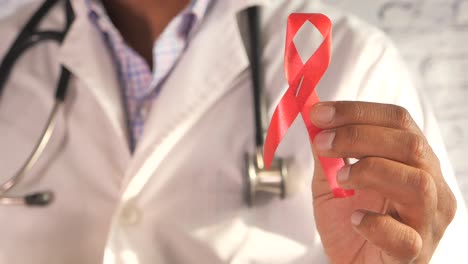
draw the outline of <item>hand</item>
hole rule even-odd
[[[312,186],[314,211],[317,226],[324,248],[332,263],[428,263],[445,231],[455,214],[456,204],[454,196],[443,178],[438,160],[422,133],[406,110],[398,106],[381,104],[358,102],[323,102],[314,106],[311,111],[311,120],[318,127],[324,129],[314,140],[313,149],[316,164]],[[356,164],[346,166],[338,172],[337,179],[340,186],[346,189],[355,189],[356,193],[353,197],[341,199],[334,198],[316,156],[360,159]]]

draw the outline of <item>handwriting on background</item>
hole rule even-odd
[[[435,108],[448,149],[450,157],[454,166],[466,200],[468,201],[468,163],[465,159],[468,148],[468,105],[464,100],[468,95],[468,0],[326,0],[321,0],[354,12],[364,19],[377,25],[389,33],[399,47],[413,73],[413,77],[418,85],[428,93],[431,101]],[[0,16],[10,13],[19,4],[36,0],[0,0]]]

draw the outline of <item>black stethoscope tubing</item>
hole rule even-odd
[[[18,35],[0,64],[0,98],[14,66],[22,54],[23,54],[30,48],[42,41],[55,41],[61,44],[69,30],[75,16],[71,4],[69,0],[65,0],[65,6],[66,22],[63,31],[51,31],[49,30],[39,31],[38,26],[50,10],[59,0],[46,0],[32,16]],[[49,140],[53,130],[58,109],[65,99],[68,88],[71,75],[70,71],[65,67],[61,65],[60,75],[57,82],[54,96],[55,100],[54,106],[50,114],[46,125],[37,144],[27,160],[23,165],[19,171],[0,186],[0,204],[23,204],[29,206],[42,206],[47,205],[53,201],[53,192],[49,191],[42,191],[17,197],[6,196],[6,193],[18,183],[24,175],[34,164],[43,151]]]
[[[261,44],[260,15],[260,7],[255,6],[247,9],[248,31],[250,56],[250,63],[252,86],[253,98],[255,122],[255,142],[257,147],[263,147],[267,121],[266,104],[263,92],[263,83],[261,55],[262,51]]]
[[[26,24],[11,46],[10,50],[3,59],[0,65],[0,99],[6,83],[14,66],[14,65],[21,55],[28,49],[42,41],[55,41],[61,44],[67,33],[75,17],[70,1],[66,0],[65,3],[66,23],[64,29],[61,31],[38,31],[37,28],[41,21],[47,14],[50,10],[59,0],[46,0],[32,16]],[[54,98],[60,101],[64,101],[68,87],[69,80],[72,74],[62,64],[61,71]]]
[[[9,51],[3,59],[0,68],[0,93],[2,93],[6,82],[15,63],[24,52],[25,50],[41,41],[45,39],[60,40],[61,34],[57,32],[53,32],[53,34],[38,34],[35,30],[37,26],[42,18],[49,10],[55,3],[55,1],[46,1],[39,9],[30,19],[23,28],[22,30],[13,43]],[[50,38],[46,38],[46,36],[50,36]]]

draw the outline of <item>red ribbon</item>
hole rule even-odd
[[[311,107],[319,101],[315,88],[329,66],[331,58],[331,40],[332,24],[327,16],[320,14],[301,14],[298,13],[290,15],[288,19],[284,63],[285,74],[289,87],[276,108],[271,121],[266,138],[264,149],[264,156],[266,167],[269,168],[277,148],[281,141],[299,113],[301,113],[309,134],[311,142],[321,130],[313,125],[310,120],[309,115]],[[304,65],[301,59],[293,40],[300,28],[307,22],[311,23],[319,30],[323,37],[324,41]],[[320,162],[324,170],[333,193],[335,197],[341,198],[350,196],[354,194],[354,190],[346,190],[339,188],[336,179],[337,172],[345,165],[342,159],[319,157]]]

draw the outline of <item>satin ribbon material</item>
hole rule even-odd
[[[287,25],[286,42],[284,60],[284,68],[289,87],[283,96],[274,113],[267,134],[264,147],[264,156],[266,168],[269,168],[273,159],[278,146],[298,115],[301,114],[307,128],[311,142],[321,130],[313,125],[309,117],[311,107],[319,101],[315,88],[329,66],[331,58],[331,40],[332,24],[328,17],[322,14],[314,14],[294,13],[289,16]],[[308,22],[312,23],[319,31],[324,39],[322,43],[312,56],[304,64],[293,41],[295,36],[302,26]],[[341,189],[338,185],[336,179],[337,172],[345,165],[342,159],[319,157],[319,160],[324,170],[334,196],[341,198],[353,195],[355,191]]]

